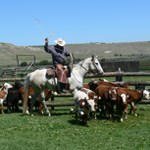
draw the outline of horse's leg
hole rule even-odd
[[[1,113],[4,114],[4,107],[2,102],[1,107]]]
[[[30,112],[33,116],[33,107],[35,103],[36,99],[37,101],[38,94],[37,93],[39,92],[35,92],[31,100],[30,107]]]
[[[133,101],[131,104],[132,111],[131,109],[132,112],[133,110],[134,115],[137,116],[136,110],[138,109],[136,107]]]
[[[49,115],[47,116],[51,116],[50,112],[47,107],[46,105],[45,98],[45,92],[43,91],[42,90],[40,94],[41,96],[41,101],[45,110],[47,111],[45,112]]]
[[[29,114],[28,109],[28,94],[29,90],[28,92],[29,88],[29,78],[28,76],[25,80],[24,85],[24,89],[23,102],[23,114]]]

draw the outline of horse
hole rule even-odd
[[[23,114],[28,114],[27,108],[28,96],[28,89],[30,84],[34,89],[35,91],[35,93],[33,97],[31,108],[31,112],[32,111],[32,107],[34,103],[34,102],[40,94],[42,104],[45,109],[47,114],[50,116],[52,116],[51,115],[45,103],[45,96],[44,89],[47,88],[48,88],[53,91],[56,91],[57,79],[58,78],[52,77],[47,77],[46,75],[47,69],[45,68],[43,69],[38,69],[30,73],[25,77],[24,84],[24,91],[23,110]],[[82,88],[83,84],[83,79],[85,75],[89,72],[93,72],[91,73],[102,75],[104,72],[102,67],[98,59],[97,60],[97,55],[95,58],[93,54],[92,57],[89,57],[85,59],[74,65],[73,66],[70,77],[68,77],[69,89],[71,93],[76,89],[78,89]]]
[[[68,79],[69,83],[69,87],[70,91],[72,91],[77,88],[79,89],[83,87],[83,80],[85,75],[89,72],[90,72],[94,74],[102,75],[104,72],[102,67],[97,58],[97,55],[95,58],[93,55],[91,59],[91,57],[84,59],[86,60],[81,61],[77,64],[74,65],[71,73],[71,77],[69,78]]]

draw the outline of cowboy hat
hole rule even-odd
[[[55,43],[61,46],[64,46],[66,43],[63,39],[59,38],[56,40],[55,39]]]

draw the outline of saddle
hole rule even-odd
[[[49,67],[48,69],[47,67],[46,76],[48,78],[56,77],[56,71],[54,67]]]

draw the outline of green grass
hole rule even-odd
[[[149,126],[150,122],[150,105],[137,105],[138,111],[138,117],[132,116],[134,115],[129,115],[128,120],[122,123],[118,122],[113,122],[106,120],[88,120],[88,126],[83,126],[76,122],[73,114],[69,114],[69,107],[62,108],[58,107],[53,111],[51,111],[52,115],[51,117],[38,115],[32,116],[24,116],[20,113],[6,114],[0,114],[0,127],[1,131],[0,138],[1,143],[0,150],[62,150],[76,150],[80,149],[85,150],[89,149],[92,150],[117,150],[115,149],[124,150],[145,150],[149,149],[150,145],[149,136],[150,130]]]

